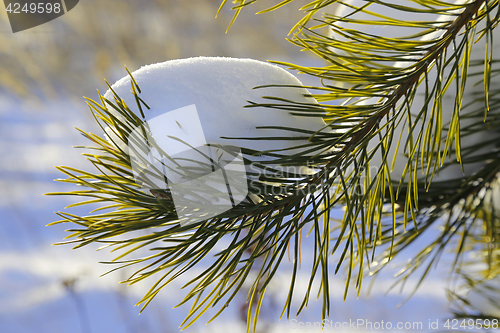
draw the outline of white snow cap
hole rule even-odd
[[[143,108],[147,121],[164,113],[195,104],[207,143],[233,146],[263,151],[289,148],[308,143],[307,138],[303,140],[247,140],[234,138],[281,137],[303,137],[311,135],[290,131],[271,129],[257,129],[261,126],[280,126],[315,131],[331,132],[321,117],[307,117],[291,115],[289,111],[262,107],[243,108],[250,102],[259,103],[286,104],[285,102],[263,99],[263,96],[277,97],[300,103],[317,103],[314,98],[303,96],[309,93],[298,79],[280,67],[256,60],[219,57],[198,57],[170,61],[144,66],[132,73],[142,92],[139,96],[150,106],[150,110]],[[130,77],[126,76],[112,85],[113,89],[140,118],[134,97],[131,93]],[[179,128],[176,123],[164,124],[166,134]],[[109,128],[105,132],[115,143],[119,141]],[[253,88],[264,85],[285,85],[288,87],[279,87]],[[269,157],[253,156],[251,160],[269,160]],[[296,149],[277,153],[286,155],[300,151]],[[103,97],[113,100],[112,92],[108,90]],[[233,137],[225,140],[221,137]]]

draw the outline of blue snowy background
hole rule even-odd
[[[99,263],[113,258],[106,250],[97,252],[93,245],[73,251],[70,245],[51,246],[66,236],[66,225],[45,226],[59,218],[53,213],[76,201],[70,197],[43,196],[48,192],[70,191],[74,186],[52,181],[63,176],[53,166],[64,165],[91,170],[91,166],[74,146],[88,143],[74,127],[100,133],[82,97],[97,98],[96,88],[104,92],[106,88],[103,77],[111,83],[126,75],[123,64],[133,71],[145,64],[200,55],[242,57],[291,61],[308,65],[321,63],[284,40],[289,29],[299,18],[296,7],[291,6],[274,13],[254,16],[255,8],[243,12],[229,32],[224,34],[232,14],[227,8],[215,20],[215,13],[221,0],[179,1],[144,0],[140,1],[96,1],[86,0],[62,17],[47,24],[12,35],[4,8],[0,4],[0,332],[13,333],[119,332],[177,332],[188,307],[173,308],[183,298],[182,284],[200,272],[200,267],[166,288],[142,315],[138,315],[140,308],[133,306],[155,281],[148,281],[128,287],[120,283],[131,271],[120,271],[101,277],[110,267]],[[343,302],[344,272],[331,276],[332,309],[329,320],[341,323],[359,319],[375,322],[423,322],[423,329],[406,331],[429,331],[428,322],[440,320],[440,329],[449,315],[445,290],[449,273],[446,267],[434,270],[414,296],[398,308],[412,290],[411,283],[400,294],[398,289],[386,294],[394,281],[392,277],[412,254],[411,250],[405,253],[377,278],[369,296],[366,291],[370,281],[365,281],[365,290],[357,299],[354,291]],[[287,284],[280,284],[281,276],[289,276],[289,265],[284,265],[271,288],[260,323],[260,332],[288,332],[295,326],[279,318],[288,288]],[[217,320],[205,327],[208,315],[186,331],[191,332],[244,332],[246,323],[241,315],[246,296],[243,292]],[[296,320],[302,322],[321,320],[321,304],[313,298],[309,306]],[[298,276],[296,309],[309,280],[309,272],[303,269]],[[311,249],[306,242],[302,254],[304,267]],[[87,214],[87,207],[69,209],[74,214]],[[313,80],[303,75],[298,78],[306,84],[316,84]],[[329,328],[324,331],[350,331]],[[422,242],[413,248],[426,246]]]

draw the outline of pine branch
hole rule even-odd
[[[500,168],[500,156],[498,151],[477,155],[478,145],[461,149],[460,138],[477,129],[484,131],[499,124],[500,116],[492,107],[500,95],[500,89],[489,86],[494,73],[491,56],[471,64],[470,55],[476,27],[486,22],[479,36],[490,41],[499,17],[490,18],[491,10],[499,8],[498,1],[477,0],[464,5],[432,1],[414,1],[414,7],[390,4],[380,1],[368,1],[361,7],[347,5],[354,11],[343,16],[325,15],[320,20],[314,16],[329,5],[338,5],[344,2],[316,0],[303,7],[306,16],[294,28],[295,34],[290,41],[327,61],[327,66],[319,68],[283,63],[291,68],[321,78],[323,86],[309,88],[320,93],[310,94],[323,104],[295,103],[267,96],[268,103],[250,103],[247,107],[264,107],[287,111],[298,116],[323,117],[332,133],[313,133],[302,128],[275,127],[310,138],[308,143],[287,150],[261,151],[242,148],[248,163],[251,156],[265,154],[275,159],[257,164],[261,168],[289,165],[307,167],[316,172],[311,175],[299,176],[274,169],[271,173],[249,183],[259,200],[243,202],[232,210],[193,225],[180,225],[177,221],[171,193],[167,190],[140,191],[132,175],[130,158],[123,148],[132,129],[145,125],[138,115],[149,101],[140,98],[141,90],[131,74],[131,85],[136,105],[128,105],[111,89],[113,101],[100,96],[100,103],[88,99],[89,107],[102,128],[111,128],[118,142],[83,132],[96,146],[97,153],[85,155],[98,170],[96,174],[66,167],[58,168],[70,177],[63,181],[83,186],[89,189],[57,194],[90,197],[85,203],[105,203],[113,211],[98,211],[85,218],[61,212],[62,221],[77,224],[69,238],[80,247],[90,243],[102,243],[123,252],[112,263],[141,266],[126,282],[134,284],[160,273],[158,280],[140,302],[145,308],[164,287],[196,266],[209,261],[203,272],[184,285],[191,288],[181,304],[192,302],[191,310],[182,325],[187,328],[212,306],[221,306],[214,318],[222,312],[253,273],[257,272],[248,295],[248,330],[254,329],[265,293],[290,247],[293,264],[289,290],[282,314],[290,317],[301,252],[300,233],[305,226],[309,227],[314,249],[308,286],[297,315],[308,303],[315,279],[319,278],[318,294],[322,297],[322,317],[327,318],[330,309],[329,262],[336,255],[335,274],[344,266],[347,270],[345,296],[353,280],[359,295],[367,269],[377,272],[393,258],[438,223],[443,224],[443,232],[411,261],[397,281],[404,282],[423,266],[422,281],[445,249],[455,244],[457,259],[452,267],[458,269],[462,263],[461,256],[470,245],[469,239],[489,232],[488,246],[499,243],[493,235],[499,221],[487,199]],[[389,38],[347,28],[343,24],[406,25],[418,29],[418,34],[397,38]],[[368,5],[379,5],[406,13],[412,12],[453,16],[453,20],[437,23],[423,20],[406,22],[370,11]],[[475,102],[484,100],[482,94],[469,105],[462,105],[466,79],[478,74],[469,72],[469,67],[486,69],[483,78],[485,107]],[[434,175],[448,167],[483,162],[482,169],[470,175],[447,181],[433,181]],[[445,126],[442,117],[442,97],[454,81],[456,85],[453,113],[449,123]],[[390,152],[401,145],[406,147],[406,167],[401,177],[392,177],[396,157],[390,162]],[[162,245],[152,248],[153,254],[141,258],[123,259],[160,241]],[[419,85],[424,87],[424,102],[416,114],[413,106]],[[341,222],[334,221],[332,209],[345,207]],[[235,19],[241,9],[256,2],[237,0]],[[370,165],[378,153],[382,157],[375,173],[371,174]],[[354,17],[359,11],[383,20],[367,20]],[[216,251],[215,246],[224,239],[230,244],[226,249]],[[460,128],[461,116],[470,118],[472,124]],[[297,137],[291,135],[267,139],[291,140]],[[126,237],[140,230],[148,231],[146,235]],[[291,2],[284,1],[266,11],[274,10]],[[340,100],[344,103],[336,106],[326,102]],[[458,161],[447,161],[445,156],[453,156]],[[301,148],[300,152],[288,153],[295,148]],[[405,138],[401,126],[409,133]]]

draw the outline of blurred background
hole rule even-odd
[[[288,32],[301,16],[298,10],[303,0],[269,14],[255,15],[255,11],[265,8],[257,6],[244,10],[229,32],[225,32],[233,14],[228,6],[215,18],[221,0],[176,1],[172,0],[82,0],[74,9],[58,19],[13,35],[4,8],[0,8],[0,332],[51,332],[110,332],[114,333],[177,332],[188,308],[172,308],[183,299],[184,292],[179,288],[189,279],[189,275],[167,287],[142,314],[138,315],[140,308],[134,306],[155,281],[147,281],[130,287],[117,283],[131,273],[125,270],[99,277],[111,267],[97,262],[113,258],[106,250],[97,252],[93,245],[73,251],[70,245],[51,246],[67,237],[66,225],[45,226],[59,218],[55,213],[76,200],[70,197],[43,196],[48,192],[72,191],[72,185],[54,182],[55,178],[65,178],[53,166],[64,165],[90,170],[91,166],[74,146],[89,144],[74,127],[101,134],[85,103],[84,96],[97,100],[97,89],[104,93],[106,89],[104,77],[111,83],[126,75],[124,64],[132,71],[143,65],[175,59],[197,56],[223,56],[295,62],[305,65],[322,65],[321,61],[285,41]],[[404,266],[404,254],[378,277],[370,293],[350,294],[344,303],[344,272],[332,276],[331,295],[333,304],[329,320],[342,323],[361,319],[374,322],[422,322],[424,331],[429,331],[429,321],[441,320],[440,327],[450,315],[445,291],[448,272],[441,268],[434,269],[414,296],[405,302],[416,281],[410,281],[401,294],[398,290],[388,291],[394,280],[392,275]],[[288,332],[296,326],[280,317],[288,287],[279,283],[279,275],[288,276],[290,267],[284,266],[279,272],[262,312],[259,327],[259,332]],[[206,327],[209,316],[202,317],[188,332],[245,332],[246,298],[244,293],[217,319]],[[296,320],[302,322],[321,320],[321,304],[313,298],[309,306]],[[297,295],[302,296],[310,274],[305,271],[298,278]],[[297,75],[304,84],[319,84],[305,75]],[[66,210],[76,214],[88,214],[87,207]],[[307,264],[307,244],[301,254]],[[278,1],[263,2],[267,8]],[[315,331],[297,328],[293,331]],[[345,327],[334,331],[350,331]],[[409,248],[406,259],[413,254]],[[295,300],[300,306],[301,296]],[[417,249],[425,244],[415,244]]]

